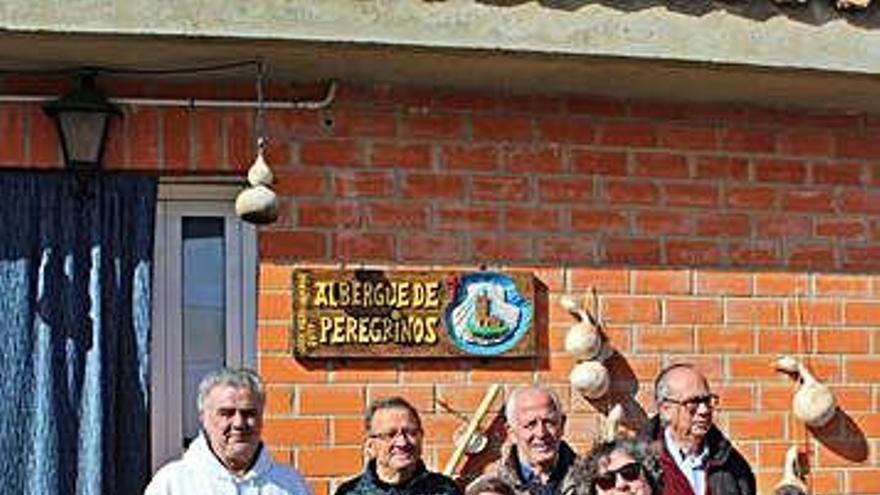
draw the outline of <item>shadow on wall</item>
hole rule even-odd
[[[749,1],[675,0],[476,0],[480,3],[502,7],[510,7],[535,2],[547,8],[569,11],[575,11],[590,5],[598,4],[621,11],[631,12],[660,7],[676,13],[693,16],[702,16],[721,10],[756,21],[762,22],[778,16],[784,16],[794,21],[812,25],[821,25],[841,19],[856,26],[871,29],[880,27],[880,9],[878,2],[874,2],[866,8],[842,10],[835,7],[835,2],[831,0],[806,0],[806,3],[777,4],[773,0]],[[443,2],[447,0],[423,0],[427,2]]]
[[[869,448],[865,434],[852,418],[843,409],[838,409],[834,417],[825,425],[819,428],[809,427],[810,432],[822,445],[839,456],[849,461],[859,463],[868,460]]]

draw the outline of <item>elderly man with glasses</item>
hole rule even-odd
[[[692,365],[680,363],[663,369],[655,381],[655,401],[658,413],[648,424],[641,435],[662,444],[661,461],[663,472],[663,495],[753,495],[757,492],[755,478],[748,463],[714,424],[713,417],[718,405],[718,396],[711,393],[707,379]]]
[[[365,414],[365,440],[364,447],[369,459],[365,471],[360,475],[342,484],[336,491],[335,495],[460,495],[460,491],[453,480],[439,473],[428,471],[421,458],[424,433],[418,413],[410,403],[398,396],[372,403]]]

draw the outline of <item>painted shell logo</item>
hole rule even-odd
[[[446,325],[451,339],[459,348],[471,354],[489,356],[501,354],[515,346],[527,332],[533,317],[533,305],[522,296],[511,278],[499,273],[475,273],[461,276],[452,302],[446,312]]]

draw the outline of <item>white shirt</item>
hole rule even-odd
[[[696,455],[686,455],[684,451],[679,447],[672,437],[669,428],[664,429],[664,438],[667,450],[669,451],[679,470],[686,478],[695,495],[704,495],[706,484],[706,462],[710,451],[704,441],[703,449]]]
[[[166,464],[157,472],[145,490],[144,495],[195,495],[199,494],[224,495],[310,495],[309,489],[301,475],[293,469],[274,462],[265,447],[261,448],[258,458],[251,469],[241,477],[236,476],[228,471],[214,455],[210,449],[204,436],[200,434],[191,444],[180,460]]]

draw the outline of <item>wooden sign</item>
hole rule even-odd
[[[298,270],[293,273],[294,352],[297,356],[313,358],[338,357],[368,357],[372,358],[493,356],[530,357],[535,354],[536,338],[534,328],[535,292],[533,275],[524,273],[399,271],[352,270]]]

